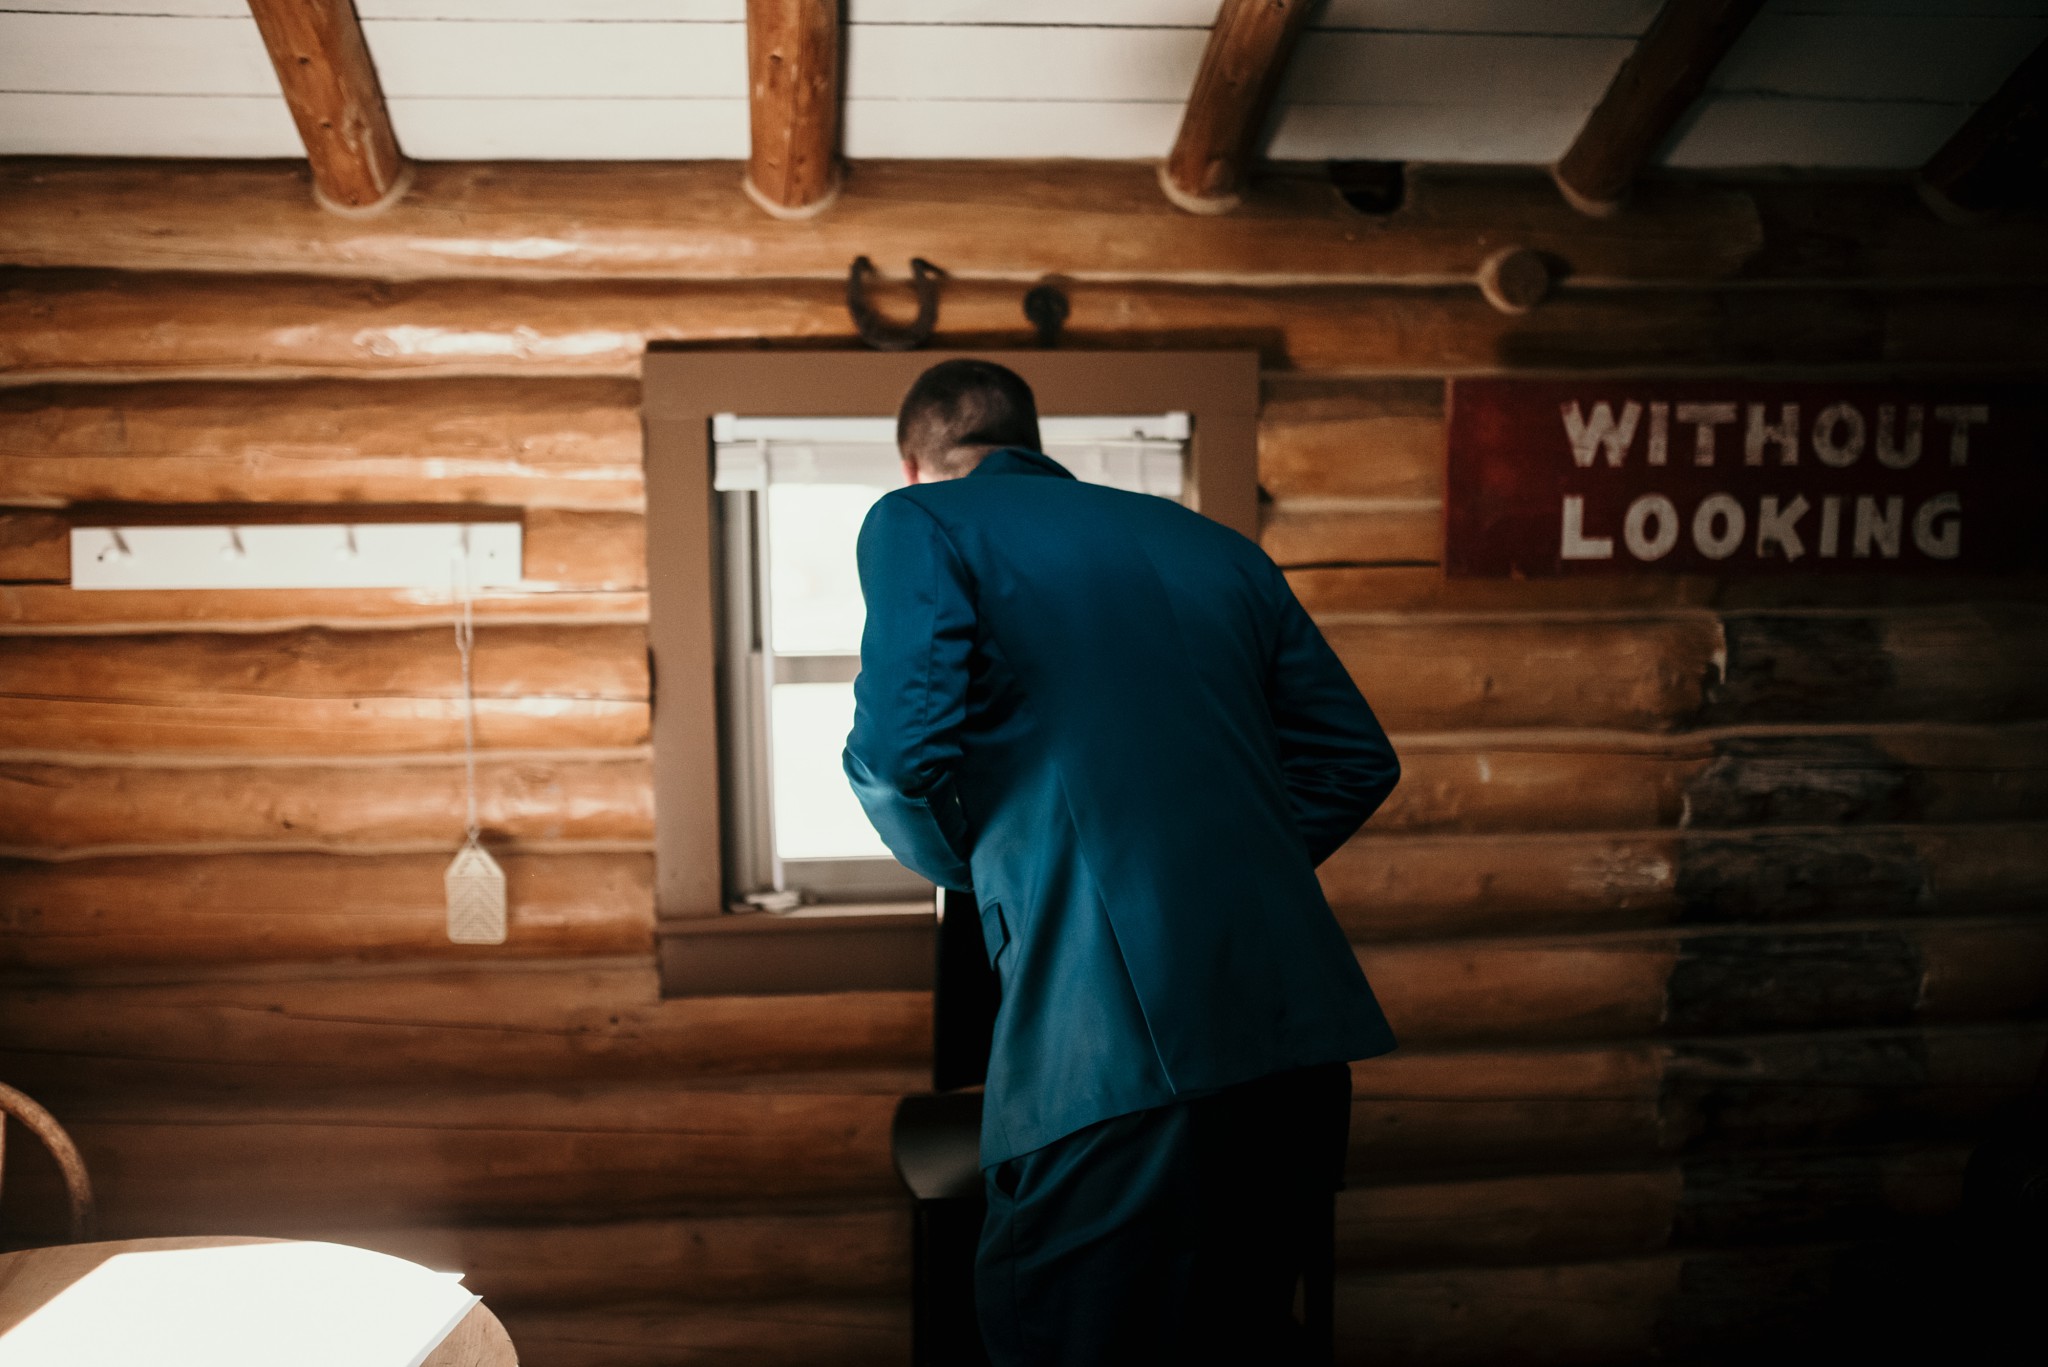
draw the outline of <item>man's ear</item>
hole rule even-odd
[[[901,459],[901,464],[906,484],[913,485],[921,483],[921,471],[916,461],[906,457]]]

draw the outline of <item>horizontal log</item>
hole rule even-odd
[[[1994,822],[2026,819],[2048,808],[2048,728],[2031,724],[1996,728],[1906,728],[1867,735],[1766,735],[1719,738],[1711,743],[1712,758],[1683,776],[1681,824],[1693,828],[1921,821],[1940,822]]]
[[[14,508],[0,508],[0,582],[65,582],[70,576],[69,521],[62,516],[48,512]]]
[[[1670,1248],[1900,1234],[1954,1211],[1959,1202],[1968,1146],[1936,1145],[1899,1148],[1710,1154],[1650,1168],[1467,1178],[1444,1181],[1354,1185],[1337,1198],[1337,1256],[1339,1268],[1404,1270],[1420,1266],[1537,1265],[1642,1255]]]
[[[339,980],[286,964],[259,982],[107,982],[108,971],[193,964],[208,948],[220,960],[251,964],[291,953],[390,958],[398,953],[375,907],[353,913],[371,929],[350,934],[342,917],[252,915],[231,904],[213,913],[224,934],[249,926],[251,945],[196,942],[195,916],[179,907],[135,919],[132,934],[93,958],[61,931],[26,929],[1,940],[10,967],[40,974],[41,986],[17,983],[18,1005],[0,1008],[0,1035],[17,1077],[76,1092],[89,1078],[219,1089],[255,1077],[306,1088],[481,1077],[524,1082],[829,1066],[899,1066],[922,1057],[927,1006],[913,994],[795,1000],[779,1034],[755,1019],[771,1009],[739,999],[646,1000],[644,973],[560,965]],[[2005,923],[1679,934],[1664,932],[1570,940],[1518,939],[1367,946],[1359,954],[1398,1035],[1410,1046],[1715,1036],[1744,1032],[2030,1018],[2048,1008],[2048,928],[2037,919]],[[646,922],[613,911],[617,942],[585,951],[630,953]],[[453,953],[429,942],[438,907],[419,906],[417,959]],[[522,919],[529,906],[516,900],[512,952],[538,953]],[[742,1038],[728,1045],[692,1038],[708,1021]],[[102,913],[94,931],[111,938],[123,919]],[[820,1039],[838,1018],[845,1038]],[[515,892],[530,885],[515,864]]]
[[[1666,833],[1439,836],[1379,835],[1369,826],[1319,869],[1323,889],[1353,939],[1361,941],[1463,935],[1609,930],[1668,924],[1720,925],[1898,917],[2027,914],[2048,891],[2048,863],[2037,823],[1976,826]]]
[[[1280,169],[1251,181],[1245,203],[1228,217],[1192,220],[1162,202],[1149,164],[863,161],[853,166],[830,216],[797,232],[762,234],[753,207],[734,198],[731,166],[718,163],[421,164],[404,200],[373,220],[342,220],[314,210],[303,168],[283,164],[15,158],[0,164],[0,262],[149,270],[320,272],[392,279],[452,275],[841,276],[854,254],[895,262],[923,252],[961,278],[1099,277],[1469,279],[1488,253],[1515,242],[1548,254],[1577,280],[1857,279],[2040,279],[2038,244],[2022,221],[1965,232],[1933,220],[1898,177],[1827,181],[1666,179],[1640,188],[1625,220],[1592,226],[1563,205],[1541,173],[1410,166],[1401,208],[1368,220],[1347,209],[1316,172]]]
[[[1451,1051],[1401,1051],[1354,1065],[1350,1169],[1356,1180],[1385,1181],[1388,1175],[1491,1165],[1511,1171],[1634,1162],[1653,1155],[1739,1153],[1773,1145],[1850,1146],[1906,1142],[1968,1142],[1980,1136],[1992,1117],[2030,1086],[2048,1042],[2048,1027],[2025,1025],[1752,1038],[1711,1043]]]
[[[1367,828],[1372,834],[1638,830],[1670,826],[1694,830],[1921,822],[1990,823],[2026,820],[2048,809],[2048,728],[2032,723],[2001,727],[1897,727],[1861,734],[1682,735],[1623,747],[1610,738],[1571,739],[1538,731],[1477,736],[1396,736],[1403,767],[1401,782]]]
[[[1900,1025],[1922,1022],[2029,1019],[2048,1011],[2048,926],[2036,916],[2014,923],[1634,934],[1563,940],[1529,938],[1367,946],[1358,955],[1398,1036],[1417,1044],[1637,1038],[1648,1035],[1704,1036],[1774,1030]]]
[[[893,1367],[909,1359],[911,1339],[911,1307],[906,1297],[783,1301],[734,1305],[649,1304],[578,1311],[522,1310],[502,1317],[523,1361],[550,1367],[667,1367],[680,1362],[743,1362],[761,1367],[806,1367],[825,1362],[853,1367]]]
[[[1700,1157],[1649,1168],[1356,1185],[1337,1198],[1337,1262],[1341,1269],[1527,1265],[1625,1257],[1679,1247],[1903,1233],[1955,1208],[1968,1149],[1957,1145],[1897,1149],[1794,1151]],[[455,1227],[309,1227],[295,1235],[332,1239],[464,1273],[465,1284],[501,1312],[511,1307],[568,1310],[633,1301],[760,1301],[797,1297],[906,1295],[911,1283],[911,1219],[899,1200],[873,1207],[821,1212],[766,1211],[596,1223]]]
[[[1334,620],[1325,632],[1386,724],[1397,732],[1555,726],[1664,730],[1693,722],[2006,721],[2040,716],[2040,693],[2030,685],[2048,659],[2048,617],[2035,607],[1982,605],[1852,617],[1737,616],[1724,623],[1704,614],[1548,622],[1505,619]],[[458,670],[452,642],[433,629],[345,632],[308,630],[214,636],[189,634],[23,638],[0,657],[0,696],[14,700],[0,726],[0,747],[34,750],[61,736],[65,748],[250,753],[384,753],[451,748],[459,738]],[[621,746],[642,741],[646,715],[645,633],[631,626],[501,627],[478,635],[479,742],[489,746]],[[1736,633],[1722,663],[1724,631]]]
[[[0,503],[464,503],[638,511],[643,505],[637,383],[629,380],[485,380],[437,381],[391,388],[332,382],[52,386],[0,391]]]
[[[417,960],[483,960],[651,953],[653,937],[652,857],[644,854],[505,854],[509,939],[499,947],[449,943],[443,873],[461,838],[453,833],[437,853],[355,857],[314,854],[241,854],[95,858],[63,863],[0,859],[0,967],[43,973],[121,966],[259,963],[314,959]]]
[[[1267,384],[1258,423],[1259,486],[1274,499],[1326,498],[1442,499],[1445,443],[1443,384],[1428,380],[1338,382],[1279,377]]]
[[[1740,613],[1598,618],[1573,621],[1338,619],[1325,622],[1324,633],[1389,726],[1401,731],[1550,725],[1660,729],[1693,724],[1871,721],[2001,722],[2040,719],[2048,698],[2035,682],[2048,670],[2048,611],[2036,605],[1983,603],[1856,614]]]
[[[20,273],[0,283],[0,371],[14,384],[84,380],[402,376],[563,375],[633,377],[649,344],[853,344],[841,285],[820,280],[749,283],[570,282],[516,287],[486,280],[386,284],[294,278],[51,271]],[[1468,287],[1401,289],[1356,285],[1246,287],[1075,283],[1069,287],[1073,346],[1123,348],[1199,344],[1257,348],[1267,368],[1341,374],[1446,375],[1561,368],[1639,373],[1704,369],[1961,367],[2013,372],[2042,364],[2044,343],[2031,325],[2044,303],[2035,287],[1914,291],[1885,296],[1852,289],[1771,290],[1753,294],[1564,288],[1538,311],[1502,315]],[[1031,339],[1011,284],[958,281],[948,290],[938,336],[948,346],[1027,346]]]
[[[1452,937],[1892,918],[2028,916],[2048,892],[2048,865],[2038,825],[2002,825],[1818,831],[1616,835],[1359,836],[1322,868],[1323,888],[1352,938],[1369,944]],[[0,862],[0,953],[16,968],[67,975],[102,966],[280,962],[325,958],[476,958],[645,952],[651,925],[648,856],[639,852],[506,854],[513,932],[509,948],[481,950],[446,943],[440,874],[446,854],[175,853]]]
[[[1545,748],[1541,732],[1488,745],[1483,738],[1395,737],[1402,768],[1399,786],[1370,820],[1372,834],[1498,831],[1626,830],[1674,825],[1686,814],[1687,793],[1710,763],[1708,743],[1681,741],[1647,752],[1586,748]]]
[[[2048,610],[2033,604],[1984,603],[1900,610],[1872,615],[1741,613],[1725,616],[1726,665],[1709,687],[1700,718],[1704,721],[1792,722],[1797,721],[1935,719],[1952,722],[2008,720],[2042,716],[2048,697],[2038,683],[2048,669]]]
[[[1986,823],[2023,819],[2048,806],[2048,728],[2028,727],[1905,729],[1866,735],[1681,737],[1633,750],[1587,739],[1574,746],[1536,734],[1399,738],[1403,781],[1370,825],[1372,834],[1617,831],[1681,826],[1694,830],[1926,821]],[[42,857],[190,845],[315,849],[391,849],[432,841],[462,810],[461,766],[454,758],[398,758],[387,764],[178,764],[0,761],[0,824],[14,853]],[[651,782],[643,752],[598,758],[534,757],[486,762],[481,771],[484,831],[501,846],[577,840],[651,841]]]
[[[372,754],[457,749],[463,743],[460,668],[452,632],[429,629],[356,632],[309,629],[266,633],[18,637],[0,655],[0,749],[144,752]],[[648,683],[644,630],[628,626],[507,626],[490,626],[476,633],[475,678],[478,744],[488,747],[621,747],[645,743]]]
[[[1501,621],[1327,622],[1324,633],[1386,725],[1397,732],[1553,725],[1662,730],[1697,714],[1721,645],[1718,621],[1702,616],[1551,623]]]
[[[60,1115],[92,1172],[104,1238],[131,1238],[231,1228],[253,1234],[320,1226],[651,1217],[748,1203],[808,1203],[888,1197],[901,1190],[889,1159],[889,1125],[898,1097],[917,1077],[891,1074],[802,1089],[679,1087],[672,1081],[538,1092],[385,1091],[373,1097],[213,1100],[141,1095],[72,1099]],[[43,1198],[25,1173],[20,1201],[30,1209]]]
[[[928,1059],[931,1037],[930,994],[871,992],[815,997],[661,999],[655,969],[644,959],[573,964],[404,965],[351,970],[338,965],[290,965],[253,979],[185,975],[165,982],[99,965],[91,978],[71,986],[14,982],[0,996],[0,1069],[26,1089],[48,1097],[107,1096],[140,1090],[183,1096],[427,1085],[585,1085],[656,1078],[733,1077],[834,1069],[916,1068]]]
[[[1191,221],[1161,199],[1151,166],[1097,162],[1011,163],[864,161],[852,168],[830,216],[797,232],[763,234],[754,208],[734,196],[731,168],[715,164],[423,164],[404,201],[374,220],[337,222],[309,211],[307,188],[296,170],[239,163],[76,162],[16,159],[0,167],[0,261],[21,265],[352,274],[384,279],[461,275],[841,278],[855,254],[893,262],[924,253],[958,278],[1029,280],[1051,272],[1079,279],[1164,275],[1188,279],[1468,279],[1511,222],[1518,240],[1562,257],[1578,278],[1717,278],[1736,275],[1760,247],[1751,195],[1716,185],[1671,186],[1646,200],[1624,231],[1588,233],[1537,175],[1415,172],[1398,213],[1369,222],[1347,209],[1322,175],[1272,175],[1254,183],[1243,206],[1227,219]]]
[[[866,1208],[817,1212],[770,1212],[703,1215],[678,1219],[635,1219],[596,1224],[366,1229],[349,1227],[307,1230],[305,1237],[327,1237],[464,1274],[464,1284],[500,1312],[509,1307],[574,1307],[637,1300],[746,1301],[811,1296],[890,1296],[908,1294],[911,1281],[911,1215],[902,1202],[891,1200]]]
[[[1269,505],[1261,510],[1260,545],[1282,568],[1295,569],[1330,563],[1355,564],[1434,565],[1443,558],[1443,510],[1440,500],[1425,499],[1300,500]]]
[[[1967,603],[2038,603],[2048,599],[2048,578],[2037,576],[1948,576],[1932,578],[1897,575],[1802,577],[1605,576],[1533,580],[1447,578],[1437,566],[1331,566],[1291,569],[1286,577],[1305,606],[1323,620],[1395,614],[1594,612],[1719,608],[1731,611],[1798,608],[1880,608]]]
[[[407,590],[234,590],[178,592],[107,590],[75,593],[67,584],[0,585],[0,636],[86,634],[150,634],[168,631],[219,631],[284,630],[312,626],[452,624],[459,610],[444,597]],[[542,625],[645,625],[648,599],[644,590],[587,591],[541,588],[493,591],[473,599],[474,618],[483,623]]]
[[[1524,1171],[1555,1164],[1619,1162],[1667,1152],[1680,1136],[1668,1134],[1659,1110],[1665,1072],[1673,1059],[1669,1047],[1646,1043],[1623,1048],[1477,1051],[1441,1054],[1401,1051],[1353,1066],[1353,1106],[1349,1167],[1358,1177],[1385,1180],[1389,1173],[1495,1163]]]
[[[723,1202],[870,1200],[896,1192],[886,1137],[897,1094],[918,1084],[916,1072],[747,1081],[736,1089],[666,1080],[510,1092],[421,1087],[320,1098],[264,1091],[216,1099],[149,1091],[71,1096],[57,1112],[79,1142],[100,1186],[105,1233],[121,1237],[233,1225],[253,1233],[375,1225],[656,1218],[721,1208]],[[1493,1165],[1512,1169],[1638,1163],[1673,1153],[1748,1154],[1771,1145],[1966,1144],[2032,1080],[2047,1033],[2037,1026],[1991,1030],[1842,1034],[1683,1046],[1397,1054],[1355,1065],[1351,1168],[1360,1179]],[[31,1211],[56,1194],[25,1173],[13,1207]]]
[[[366,388],[346,381],[33,386],[0,392],[0,504],[446,502],[532,507],[637,510],[643,505],[638,384],[620,379],[427,380],[411,386]],[[1431,380],[1285,386],[1272,393],[1259,418],[1260,482],[1276,498],[1323,497],[1433,498],[1442,496],[1442,385]]]
[[[1677,826],[1690,830],[1909,823],[1992,823],[2027,820],[2048,809],[2048,726],[2027,723],[1995,727],[1903,726],[1856,734],[1696,734],[1621,744],[1609,737],[1573,738],[1553,732],[1395,737],[1403,768],[1401,783],[1370,823],[1372,833],[1610,831]]]
[[[0,830],[7,831],[6,853],[47,856],[91,848],[100,853],[189,845],[322,850],[418,848],[460,842],[465,824],[465,765],[457,758],[372,765],[219,765],[158,768],[127,764],[93,765],[0,761]],[[651,761],[644,751],[598,758],[491,759],[477,766],[478,822],[492,848],[511,852],[529,844],[592,841],[652,843],[653,824]]]

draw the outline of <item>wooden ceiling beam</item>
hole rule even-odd
[[[1717,66],[1758,11],[1763,0],[1667,0],[1552,173],[1565,198],[1578,210],[1598,218],[1613,214],[1626,201],[1631,186],[1705,88]]]
[[[343,219],[312,204],[296,166],[264,161],[0,157],[0,267],[279,274],[386,280],[449,278],[719,281],[791,277],[842,282],[854,256],[898,264],[918,255],[943,263],[955,280],[1144,279],[1213,284],[1373,283],[1435,289],[1471,279],[1490,255],[1509,244],[1533,249],[1576,284],[1777,284],[1800,280],[1916,281],[2001,288],[2048,281],[2039,225],[2019,214],[1965,230],[1936,221],[1902,176],[1673,179],[1646,188],[1623,220],[1596,225],[1567,206],[1543,171],[1409,167],[1404,207],[1366,232],[1325,176],[1297,167],[1261,175],[1238,213],[1201,218],[1178,211],[1160,194],[1155,166],[1124,162],[865,161],[831,212],[805,232],[763,233],[760,211],[735,191],[732,164],[715,162],[421,162],[406,198],[377,219]]]
[[[2035,189],[2041,185],[2048,154],[2048,41],[2037,47],[1989,100],[1977,108],[1961,128],[1920,170],[1915,185],[1924,201],[1945,223],[1977,224],[2022,196],[2031,180]]]
[[[352,0],[249,0],[250,9],[261,33],[307,153],[313,177],[315,199],[324,207],[347,216],[380,212],[405,194],[412,169],[400,150]]]
[[[1272,101],[1314,0],[1222,0],[1172,150],[1160,170],[1160,185],[1169,199],[1182,209],[1201,215],[1231,211],[1241,202],[1244,174],[1266,123]]]
[[[743,187],[756,204],[778,219],[804,219],[822,212],[836,198],[842,181],[839,139],[841,118],[842,0],[747,0],[747,30],[749,71],[750,153]]]

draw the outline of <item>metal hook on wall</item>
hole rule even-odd
[[[865,297],[865,278],[875,273],[870,259],[863,255],[855,259],[849,270],[846,289],[847,306],[861,340],[870,348],[885,351],[907,351],[923,346],[931,337],[937,324],[940,290],[946,272],[922,258],[912,259],[912,286],[919,303],[916,320],[907,326],[894,325],[883,319]]]

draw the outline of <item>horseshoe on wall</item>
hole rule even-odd
[[[861,340],[869,348],[885,351],[904,351],[916,349],[927,343],[935,330],[938,314],[940,289],[945,276],[944,271],[921,258],[912,259],[912,285],[918,299],[918,312],[915,320],[907,326],[898,326],[883,319],[865,298],[864,280],[875,272],[870,259],[863,255],[855,259],[849,270],[846,289],[847,306]]]

